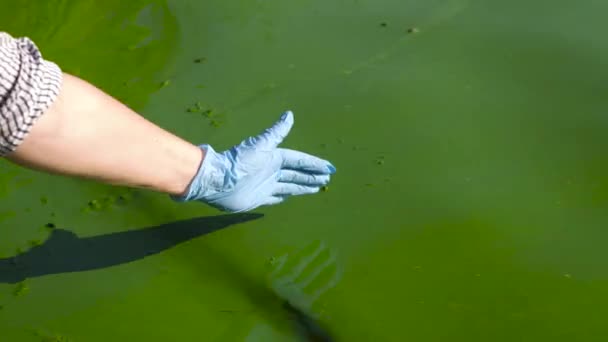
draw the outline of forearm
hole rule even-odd
[[[192,178],[196,173],[203,157],[202,149],[160,128],[92,85],[76,77],[64,74],[63,83],[58,98],[48,110],[41,116],[18,148],[6,157],[12,161],[23,166],[53,173],[99,180],[111,184],[145,188],[176,195],[184,192]]]

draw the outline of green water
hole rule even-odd
[[[605,341],[608,335],[604,319],[608,312],[608,113],[605,103],[608,1],[571,1],[475,0],[195,1],[67,1],[2,1],[0,29],[34,38],[46,57],[111,93],[154,122],[195,143],[209,143],[222,150],[267,127],[286,109],[294,110],[296,124],[285,145],[330,159],[339,170],[326,193],[291,200],[282,205],[255,211],[263,216],[215,217],[221,213],[199,204],[175,204],[162,194],[117,188],[20,169],[3,161],[0,170],[0,341],[37,341],[61,336],[70,341],[296,341],[302,336],[294,318],[281,304],[284,299],[322,325],[335,341]],[[212,118],[185,111],[197,101],[214,111]],[[43,227],[50,222],[56,226],[55,233]]]

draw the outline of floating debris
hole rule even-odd
[[[100,210],[102,206],[101,207],[101,203],[97,200],[96,199],[89,201],[87,205],[89,209],[94,210]]]
[[[277,257],[273,256],[269,258],[267,262],[270,265],[275,265],[277,262]]]
[[[388,25],[388,23],[386,22],[381,22],[380,25],[382,27],[387,27]]]
[[[42,245],[42,242],[43,241],[35,239],[37,240],[33,240],[29,241],[30,246],[32,247],[36,247]]]
[[[327,192],[329,188],[329,186],[323,186],[319,189],[323,192]]]
[[[161,89],[166,87],[170,85],[171,81],[170,80],[166,80],[162,82],[161,81],[160,87]]]
[[[213,108],[209,108],[208,106],[204,106],[202,103],[197,101],[190,107],[186,108],[186,112],[191,113],[198,113],[210,120],[209,124],[214,127],[219,127],[224,123],[218,116]]]
[[[203,106],[201,102],[197,101],[193,106],[187,108],[186,111],[192,113],[198,113],[203,112],[204,107]],[[207,110],[210,111],[212,110]]]
[[[192,61],[195,63],[200,64],[206,62],[207,58],[205,57],[200,57],[202,58],[197,58]]]
[[[15,297],[19,297],[24,295],[28,293],[29,292],[29,288],[27,284],[24,281],[17,284],[13,292],[13,294]]]
[[[41,204],[46,205],[48,202],[48,198],[46,196],[42,196],[40,199]]]
[[[419,32],[419,29],[416,27],[412,27],[408,29],[407,32],[411,34],[414,34]]]
[[[132,198],[133,197],[130,193],[126,193],[118,196],[118,201],[124,204],[125,203],[129,202]]]
[[[193,113],[201,112],[199,111],[201,110],[195,107],[188,107],[186,110],[186,112]]]
[[[216,128],[221,126],[222,122],[220,120],[212,119],[210,123],[211,126],[216,127]]]
[[[64,336],[57,334],[51,334],[43,332],[39,330],[37,330],[33,332],[35,336],[42,339],[40,340],[43,342],[71,342],[69,341],[71,340]]]

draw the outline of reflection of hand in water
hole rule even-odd
[[[337,284],[341,277],[341,270],[337,265],[335,253],[326,246],[324,242],[316,241],[299,251],[291,255],[287,254],[270,259],[271,270],[268,276],[269,285],[279,297],[285,300],[293,307],[314,318],[318,318],[322,312],[315,314],[313,308],[319,297]]]
[[[336,255],[322,242],[316,241],[298,251],[271,258],[268,263],[269,270],[266,277],[269,287],[284,305],[276,310],[270,302],[267,308],[271,315],[264,315],[257,312],[246,312],[234,313],[233,322],[217,341],[267,341],[271,340],[300,341],[321,341],[328,342],[333,340],[326,328],[321,326],[318,321],[323,311],[314,307],[320,297],[337,284],[341,276],[341,271],[337,264]],[[294,332],[294,322],[296,328]]]

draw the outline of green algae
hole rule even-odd
[[[158,340],[295,341],[284,311],[261,289],[260,283],[328,325],[338,341],[540,341],[605,340],[606,266],[605,232],[608,188],[605,134],[604,64],[608,51],[604,36],[606,3],[592,2],[454,1],[265,2],[257,1],[104,1],[5,1],[0,20],[7,30],[32,36],[49,56],[69,71],[94,82],[149,118],[190,141],[208,142],[225,148],[262,129],[287,107],[295,110],[295,126],[283,146],[311,151],[343,166],[332,179],[332,196],[299,198],[277,208],[259,210],[267,215],[259,222],[216,232],[149,258],[98,271],[55,274],[29,280],[37,294],[2,309],[1,336],[12,341],[29,341],[16,326],[46,326],[89,341]],[[144,192],[136,200],[106,187],[25,172],[6,163],[2,169],[0,192],[3,208],[0,248],[6,257],[14,256],[15,248],[37,237],[39,226],[49,219],[49,209],[57,212],[63,227],[83,236],[103,236],[115,231],[136,230],[217,212],[198,204],[177,206],[165,197]],[[197,101],[214,106],[208,118],[203,111],[182,112]],[[331,282],[339,267],[345,273],[315,299],[315,294]],[[77,210],[92,201],[94,210],[81,215]],[[37,206],[40,191],[53,200]],[[158,276],[161,266],[171,270],[170,276]],[[170,86],[158,92],[161,82],[171,79]],[[218,119],[224,129],[215,129],[211,120]],[[70,242],[69,235],[63,234],[56,241]],[[204,64],[194,60],[205,54]]]

